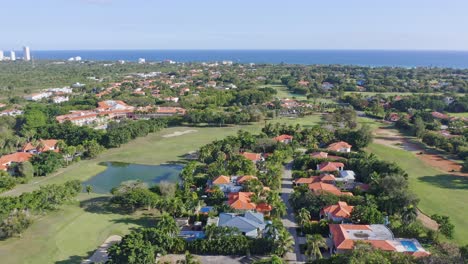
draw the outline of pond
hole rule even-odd
[[[148,165],[132,164],[117,162],[106,162],[107,169],[88,180],[82,183],[84,186],[89,185],[93,187],[93,192],[105,194],[110,193],[111,189],[120,185],[122,182],[134,180],[139,180],[146,183],[150,186],[156,185],[158,182],[165,181],[175,183],[179,181],[179,174],[184,166],[171,164],[165,165]]]

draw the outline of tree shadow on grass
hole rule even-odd
[[[80,202],[80,207],[84,209],[87,212],[99,214],[125,214],[129,212],[127,211],[110,205],[109,203],[110,197],[95,197]]]
[[[85,256],[78,256],[76,255],[70,256],[66,259],[64,260],[56,261],[53,263],[58,264],[78,264],[82,263],[83,260],[91,256],[94,252],[94,250],[92,251],[87,252]]]
[[[433,176],[424,176],[419,178],[419,180],[423,182],[428,183],[441,188],[452,189],[468,190],[468,177],[464,176],[450,175],[437,175]]]
[[[135,230],[139,228],[140,227],[154,227],[156,222],[154,217],[148,216],[141,216],[137,218],[133,217],[124,217],[117,219],[112,220],[113,223],[120,224],[124,224],[128,225],[130,224],[138,226],[137,228],[132,228],[129,230]]]

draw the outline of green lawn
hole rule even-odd
[[[447,175],[442,172],[432,168],[416,157],[414,153],[373,143],[367,149],[384,160],[395,162],[405,170],[409,175],[410,189],[416,193],[420,200],[419,209],[429,216],[435,213],[449,216],[455,226],[455,241],[463,245],[468,243],[468,227],[466,226],[468,215],[467,207],[468,201],[468,178],[461,176]]]
[[[58,210],[48,214],[35,221],[23,234],[21,238],[14,238],[4,241],[0,241],[0,249],[1,263],[7,263],[11,264],[20,263],[79,263],[84,259],[91,255],[95,250],[105,239],[111,235],[122,235],[128,233],[130,228],[149,225],[152,219],[144,218],[138,218],[134,216],[115,213],[105,209],[105,205],[106,197],[93,195],[81,194],[78,201],[68,205],[63,206]]]
[[[269,85],[264,85],[260,86],[260,88],[265,87],[273,88],[277,90],[277,95],[275,96],[282,99],[285,98],[290,98],[290,99],[294,97],[299,100],[305,100],[307,99],[305,95],[299,94],[295,94],[290,92],[285,85],[279,84],[271,84]]]
[[[464,112],[462,113],[448,113],[449,116],[458,117],[463,117],[468,118],[468,112]]]

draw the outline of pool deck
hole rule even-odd
[[[416,239],[397,238],[392,241],[395,248],[396,248],[397,252],[427,252]],[[412,243],[415,246],[416,250],[408,250],[408,249],[404,244],[403,246],[402,242],[408,242]]]

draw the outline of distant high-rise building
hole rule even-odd
[[[15,61],[16,59],[16,55],[14,51],[10,51],[10,59],[11,61]]]
[[[29,61],[31,60],[30,49],[28,46],[24,46],[23,49],[23,60],[25,61]]]
[[[2,50],[0,50],[0,60],[1,62],[4,58],[4,54]]]

